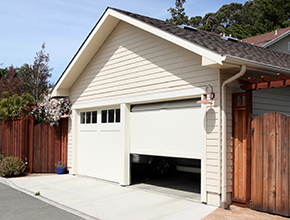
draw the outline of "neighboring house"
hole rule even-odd
[[[246,38],[241,41],[254,45],[275,50],[286,53],[290,54],[290,27],[282,29],[278,30],[277,30],[267,33],[247,38]]]
[[[290,55],[215,35],[202,31],[191,29],[183,29],[170,23],[113,8],[108,8],[95,26],[69,64],[55,86],[52,96],[69,96],[72,103],[72,111],[69,127],[68,165],[72,174],[80,174],[111,181],[124,185],[130,185],[130,154],[153,155],[180,158],[196,159],[201,161],[201,202],[218,206],[226,207],[234,201],[250,206],[249,187],[250,169],[247,150],[248,143],[245,134],[249,134],[248,123],[239,121],[233,122],[243,110],[248,119],[269,111],[278,111],[289,113],[290,89],[285,84],[290,72]],[[284,84],[280,88],[260,90],[255,90],[260,80],[251,78],[250,82],[240,81],[247,91],[241,89],[236,79],[262,76],[275,77],[279,72]],[[211,93],[209,83],[213,88],[215,96],[211,104],[196,104],[203,96],[204,92]],[[232,152],[235,144],[243,149],[234,151],[241,159],[240,164],[236,164],[237,157]],[[262,88],[271,88],[268,84]],[[233,134],[233,125],[236,129]],[[237,111],[237,116],[233,116]]]

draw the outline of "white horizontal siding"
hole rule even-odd
[[[88,65],[70,90],[70,97],[73,104],[77,104],[89,102],[93,99],[95,101],[116,98],[170,91],[191,88],[200,86],[203,87],[212,79],[213,74],[216,74],[216,70],[207,68],[201,67],[201,58],[198,56],[175,45],[125,23],[121,22],[112,33]]]

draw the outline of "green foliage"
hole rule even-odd
[[[6,120],[10,118],[20,117],[21,115],[21,110],[24,109],[28,109],[28,104],[34,101],[33,97],[31,95],[27,94],[21,95],[23,96],[19,96],[16,94],[12,95],[14,96],[9,96],[9,94],[8,92],[4,92],[3,95],[4,99],[3,97],[0,101],[0,117]]]
[[[5,157],[0,163],[0,176],[5,177],[17,176],[21,174],[25,171],[26,166],[24,162],[19,158],[18,157],[8,156],[9,157]]]
[[[0,155],[0,163],[5,157],[5,156],[1,154]]]
[[[172,8],[172,7],[167,10],[171,14],[172,18],[168,19],[165,20],[168,22],[173,23],[177,25],[181,25],[183,24],[188,25],[188,15],[187,17],[184,11],[183,4],[184,4],[186,0],[176,0],[175,4],[175,8]]]
[[[172,18],[165,20],[175,24],[180,24],[180,23],[192,26],[204,30],[220,34],[221,32],[241,39],[261,34],[288,27],[290,26],[290,0],[250,0],[245,2],[244,5],[239,3],[232,3],[223,5],[217,12],[209,12],[202,18],[201,16],[197,16],[189,18],[185,13],[182,5],[187,1],[185,0],[176,0],[176,8],[169,8],[168,10],[171,14]]]

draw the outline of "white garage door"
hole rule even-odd
[[[120,178],[120,145],[121,134],[120,130],[121,126],[120,117],[120,108],[109,108],[107,109],[100,109],[92,111],[81,111],[80,114],[79,135],[78,152],[78,173],[81,174],[103,179],[112,181],[119,182]]]
[[[130,153],[139,154],[163,156],[189,158],[202,159],[202,153],[205,148],[206,133],[205,129],[204,116],[205,113],[200,104],[195,103],[200,99],[189,99],[191,100],[186,100],[167,102],[147,104],[133,106],[131,110],[131,144]]]

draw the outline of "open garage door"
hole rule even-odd
[[[183,158],[187,158],[202,159],[202,152],[205,148],[206,133],[204,123],[204,111],[201,106],[202,105],[195,103],[200,99],[191,99],[189,100],[184,100],[167,102],[163,102],[148,104],[136,105],[131,108],[131,139],[130,154],[137,154],[161,156]]]

